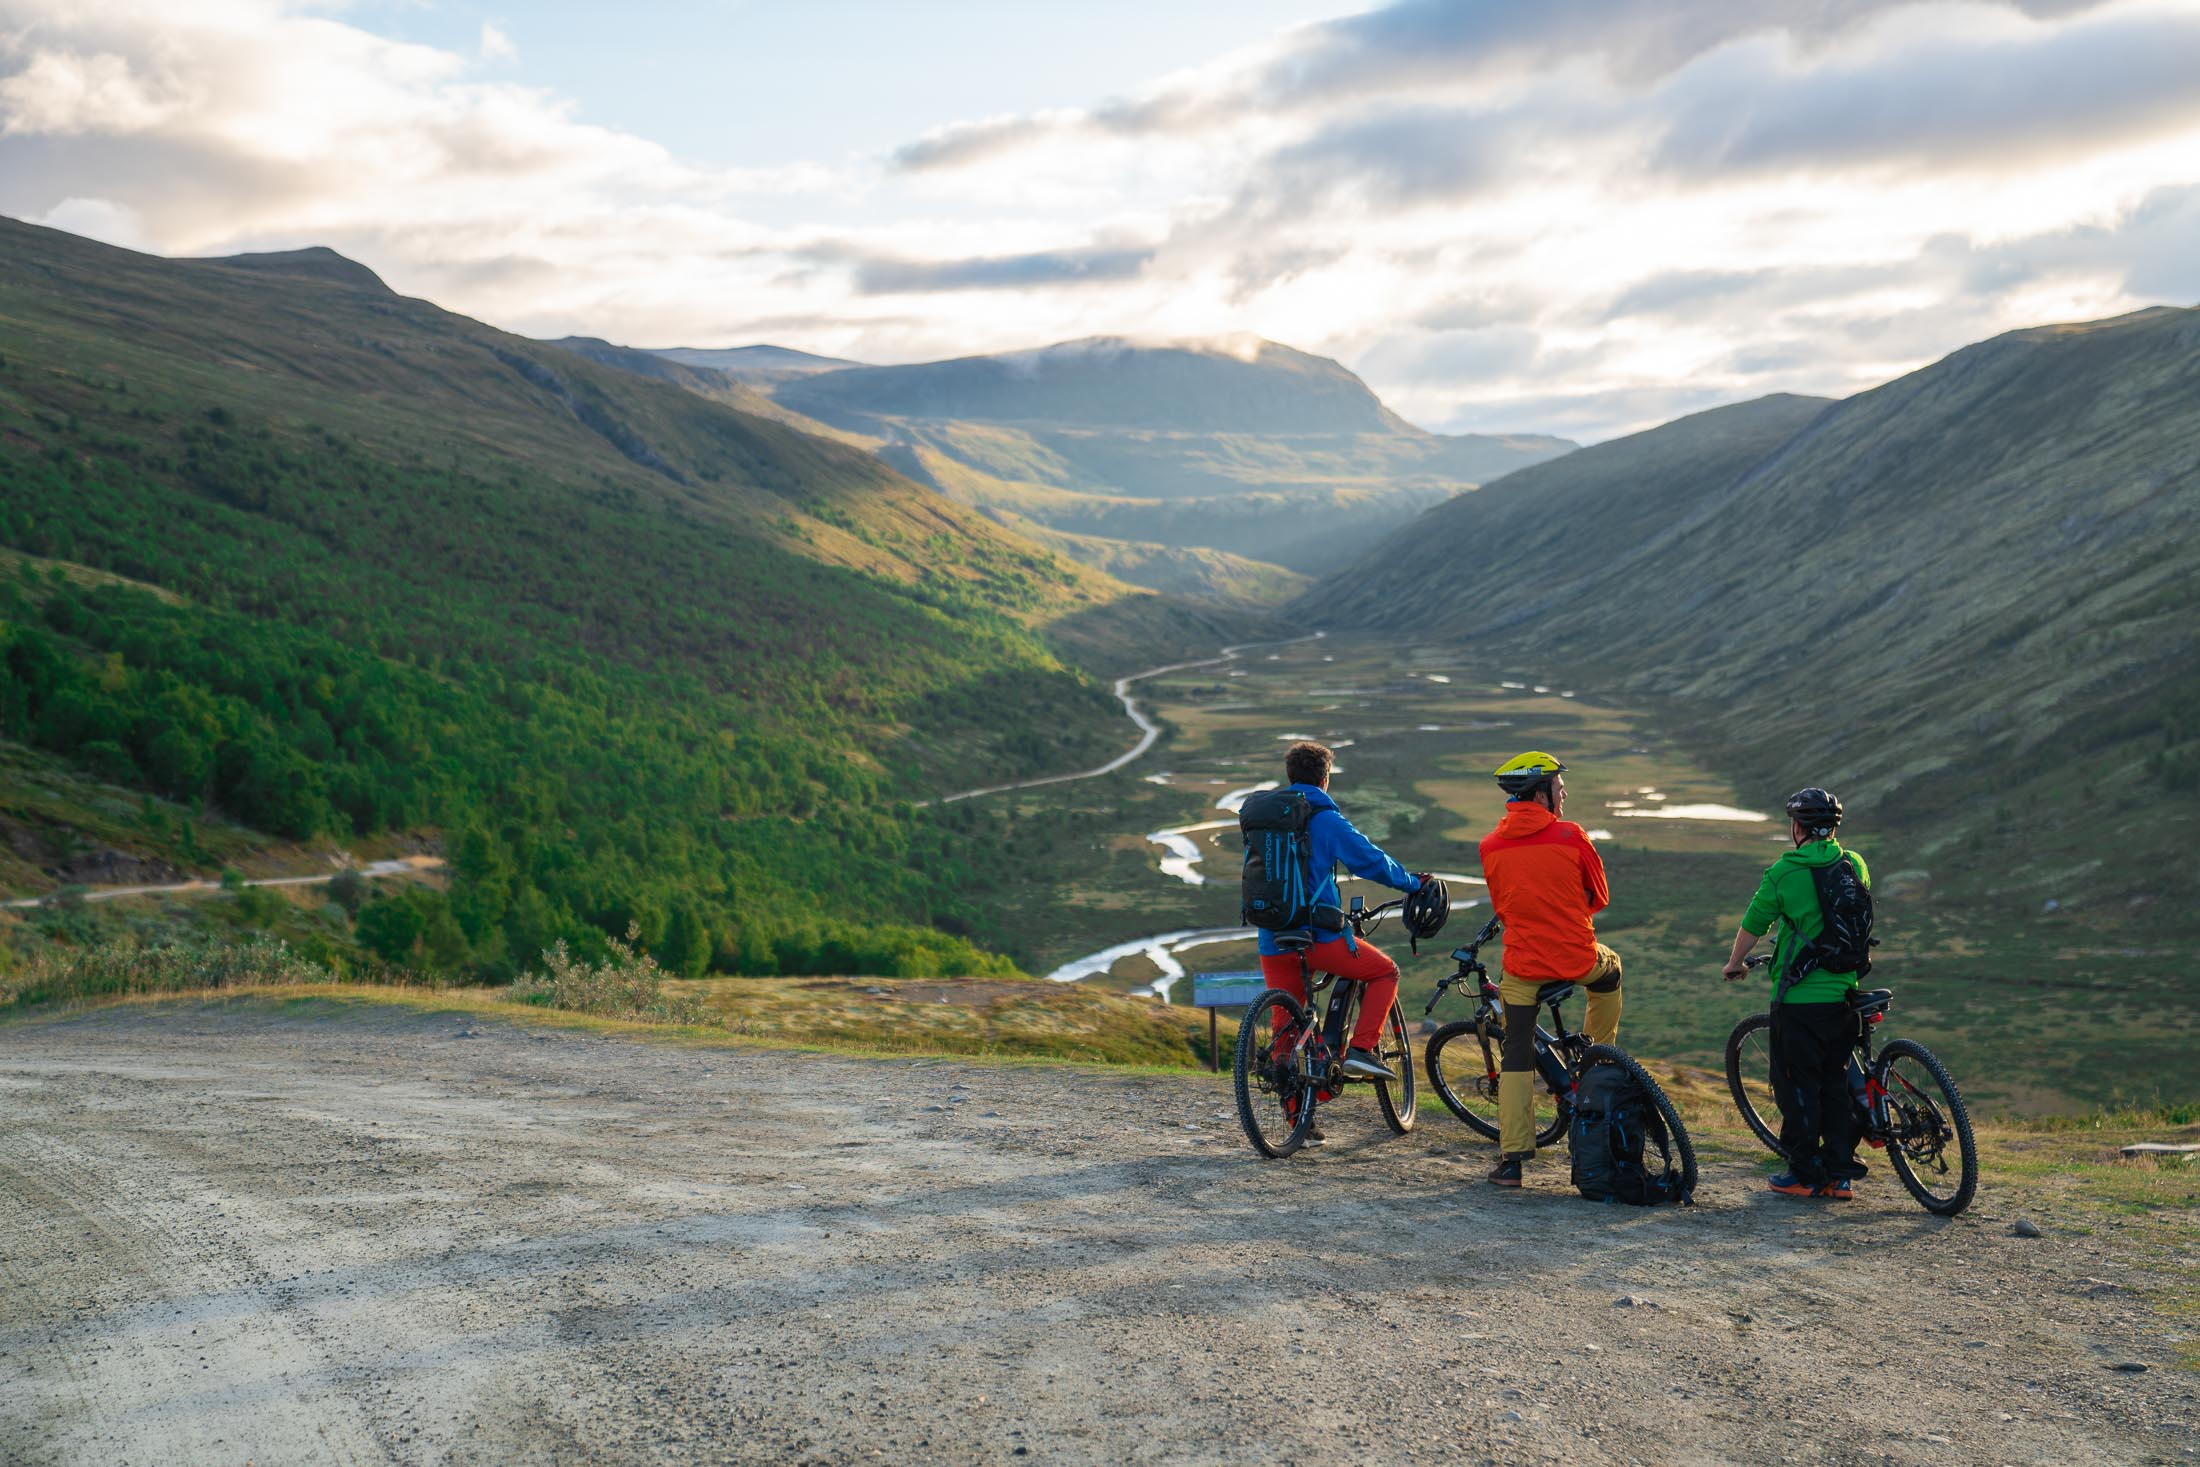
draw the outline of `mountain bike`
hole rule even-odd
[[[1847,1000],[1856,1020],[1855,1050],[1849,1061],[1849,1086],[1861,1115],[1860,1136],[1868,1146],[1885,1152],[1902,1184],[1927,1211],[1944,1216],[1958,1215],[1974,1199],[1978,1178],[1977,1152],[1967,1107],[1946,1068],[1926,1047],[1910,1039],[1895,1039],[1873,1054],[1873,1036],[1892,1006],[1892,989],[1853,990]],[[1778,1108],[1771,1106],[1769,1012],[1742,1019],[1730,1036],[1725,1051],[1727,1080],[1738,1111],[1762,1143],[1776,1155],[1784,1156],[1778,1137]],[[1748,958],[1745,965],[1754,969],[1773,961],[1770,954]]]
[[[1588,1067],[1599,1062],[1617,1065],[1647,1094],[1663,1125],[1665,1136],[1648,1135],[1645,1167],[1654,1173],[1677,1172],[1680,1197],[1692,1196],[1699,1177],[1692,1144],[1681,1117],[1659,1085],[1637,1061],[1616,1046],[1597,1045],[1567,1027],[1560,1007],[1578,991],[1577,983],[1545,983],[1538,992],[1538,1006],[1549,1010],[1550,1029],[1538,1024],[1535,1037],[1536,1145],[1548,1148],[1570,1130],[1578,1081]],[[1453,986],[1473,981],[1478,1004],[1473,1017],[1441,1026],[1427,1041],[1423,1058],[1429,1082],[1449,1110],[1468,1127],[1493,1142],[1500,1139],[1499,1088],[1505,1029],[1500,989],[1479,957],[1479,948],[1502,932],[1501,922],[1494,916],[1469,943],[1453,951],[1456,971],[1440,981],[1425,1010],[1428,1016]]]
[[[1313,973],[1307,956],[1311,937],[1279,936],[1278,943],[1298,956],[1306,1002],[1276,988],[1263,991],[1248,1010],[1238,1031],[1233,1082],[1241,1124],[1254,1149],[1267,1158],[1285,1158],[1302,1149],[1313,1129],[1317,1110],[1355,1085],[1373,1085],[1380,1113],[1393,1132],[1403,1135],[1415,1125],[1415,1074],[1402,1011],[1394,1000],[1376,1046],[1377,1057],[1398,1077],[1393,1082],[1346,1075],[1342,1068],[1365,986],[1361,981]],[[1346,919],[1355,938],[1364,938],[1404,902],[1396,899],[1369,910],[1356,895]],[[1312,1020],[1316,995],[1331,987],[1327,1008],[1318,1023]]]

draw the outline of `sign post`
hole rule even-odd
[[[1193,1005],[1207,1008],[1210,1027],[1210,1070],[1219,1074],[1219,1057],[1217,1009],[1221,1007],[1244,1008],[1250,1006],[1267,987],[1264,976],[1256,970],[1193,974]]]

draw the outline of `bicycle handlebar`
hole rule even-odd
[[[1744,966],[1747,970],[1769,965],[1774,959],[1775,954],[1768,953],[1748,956],[1744,961]]]
[[[1459,965],[1452,974],[1440,980],[1436,989],[1424,1010],[1424,1017],[1428,1016],[1454,983],[1479,973],[1486,980],[1488,969],[1479,961],[1479,948],[1502,932],[1501,920],[1493,915],[1467,944],[1453,951],[1453,956]]]
[[[1404,898],[1397,898],[1370,909],[1355,909],[1347,913],[1347,920],[1356,937],[1366,937],[1368,926],[1379,925],[1381,919],[1404,906]]]

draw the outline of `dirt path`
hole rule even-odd
[[[220,882],[208,880],[193,880],[179,883],[91,888],[82,893],[83,901],[94,902],[134,896],[187,893],[217,892],[223,889]],[[413,873],[442,868],[441,858],[417,855],[372,862],[356,868],[363,877],[372,878]],[[338,871],[310,875],[247,879],[241,883],[248,887],[285,887],[330,884]],[[46,895],[0,901],[0,908],[33,908],[53,899],[50,893]]]
[[[1703,1205],[1687,1213],[1597,1208],[1573,1199],[1547,1162],[1526,1194],[1496,1194],[1478,1181],[1487,1154],[1435,1121],[1395,1142],[1339,1110],[1328,1149],[1283,1164],[1253,1161],[1207,1079],[665,1048],[383,1010],[141,1007],[0,1030],[0,1463],[589,1463],[747,1461],[2184,1462],[2200,1450],[2194,1376],[2170,1367],[2142,1268],[2050,1217],[2045,1240],[2017,1240],[1991,1178],[1974,1215],[1942,1224],[1876,1185],[1854,1205],[1803,1205],[1754,1191],[1739,1158],[1710,1164]]]
[[[1040,777],[964,791],[940,797],[942,804],[993,794],[1100,777],[1121,770],[1148,752],[1160,737],[1163,729],[1140,708],[1130,689],[1137,682],[1178,671],[1224,664],[1255,648],[1286,646],[1318,639],[1326,634],[1317,632],[1307,636],[1281,640],[1240,644],[1223,648],[1218,656],[1162,666],[1117,678],[1112,688],[1126,715],[1141,734],[1136,744],[1123,754],[1091,770]]]

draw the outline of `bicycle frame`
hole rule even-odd
[[[1441,982],[1423,1012],[1426,1018],[1453,984],[1472,978],[1477,980],[1478,1005],[1472,1018],[1482,1047],[1487,1076],[1493,1081],[1499,1070],[1499,1056],[1491,1053],[1490,1026],[1493,1020],[1502,1023],[1502,1000],[1499,987],[1478,957],[1479,947],[1503,931],[1501,921],[1494,916],[1469,944],[1451,954],[1459,965],[1452,975]],[[1544,1028],[1539,1019],[1535,1028],[1536,1069],[1554,1094],[1569,1102],[1577,1081],[1580,1062],[1589,1045],[1586,1036],[1568,1029],[1558,1005],[1537,1004],[1538,1009],[1549,1008],[1557,1033]]]
[[[1889,1012],[1886,1005],[1875,1010],[1855,1013],[1856,1031],[1851,1041],[1852,1052],[1847,1069],[1850,1091],[1864,1117],[1860,1139],[1877,1150],[1900,1144],[1914,1160],[1923,1160],[1906,1145],[1912,1139],[1906,1128],[1896,1124],[1890,1112],[1890,1104],[1907,1105],[1887,1083],[1892,1065],[1885,1055],[1874,1053],[1874,1032],[1880,1028]],[[1939,1106],[1907,1081],[1896,1075],[1901,1087],[1917,1098],[1925,1118],[1929,1118],[1930,1133],[1923,1139],[1937,1151],[1956,1136]],[[1755,968],[1771,963],[1771,954],[1747,958],[1745,966]]]
[[[1343,1073],[1341,1068],[1355,1007],[1364,997],[1365,984],[1361,980],[1314,972],[1307,948],[1297,952],[1301,982],[1306,994],[1305,1006],[1310,1020],[1316,1013],[1318,995],[1327,988],[1330,995],[1317,1023],[1309,1023],[1293,1042],[1293,1065],[1304,1082],[1317,1086],[1332,1098],[1344,1085],[1384,1083]],[[1366,939],[1368,928],[1379,925],[1382,918],[1403,903],[1392,901],[1370,911],[1362,910],[1358,896],[1348,918],[1355,939]],[[1318,1052],[1309,1055],[1319,1041]]]

